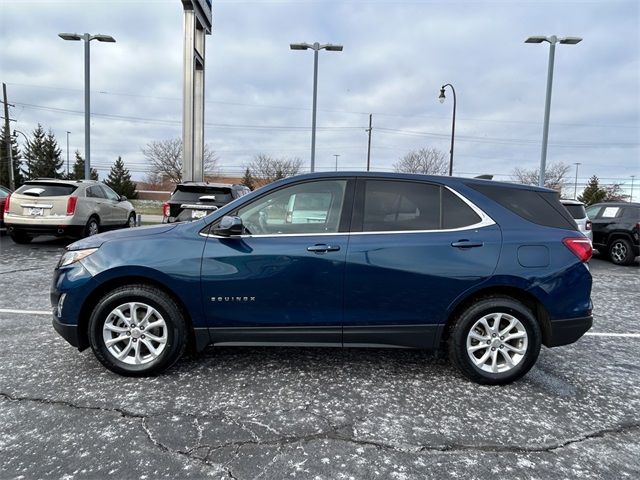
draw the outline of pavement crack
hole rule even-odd
[[[122,417],[138,419],[145,418],[145,415],[138,414],[119,408],[113,408],[94,406],[79,405],[72,402],[61,400],[55,400],[43,398],[31,397],[20,397],[11,395],[6,393],[0,392],[0,397],[12,402],[32,402],[41,404],[62,406],[75,409],[96,411],[120,414]]]

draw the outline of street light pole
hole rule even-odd
[[[449,176],[452,176],[453,168],[454,143],[455,133],[456,109],[456,102],[457,104],[456,94],[455,90],[452,84],[449,83],[442,86],[440,92],[439,99],[440,103],[444,103],[445,98],[445,87],[449,86],[452,91],[453,95],[453,110],[452,121],[451,140],[450,153],[449,172]]]
[[[317,42],[313,44],[304,43],[290,44],[290,50],[306,50],[310,49],[314,50],[314,67],[313,90],[312,124],[311,152],[310,169],[311,173],[315,171],[315,154],[316,132],[317,93],[318,63],[318,55],[320,50],[335,51],[343,51],[343,45],[338,45],[326,44],[322,45]]]
[[[338,159],[340,155],[338,154],[334,154],[335,160],[335,171],[339,170],[338,169]]]
[[[582,163],[578,162],[573,163],[576,165],[575,179],[574,188],[574,199],[577,199],[577,188],[578,172],[578,168],[580,164]]]
[[[27,148],[30,140],[27,137],[23,132],[16,129],[14,129],[13,134],[13,135],[17,142],[17,136],[18,134],[22,135],[25,140]],[[30,180],[31,178],[31,162],[30,157],[27,161],[28,169],[28,174]]]
[[[635,175],[631,175],[631,189],[630,198],[630,202],[633,202],[633,193],[634,183]]]
[[[69,151],[69,136],[71,132],[70,131],[66,131],[67,139],[66,137],[67,143],[66,147],[67,165],[67,176],[71,175],[70,174],[70,170]]]
[[[557,43],[574,45],[582,41],[582,38],[576,37],[568,37],[560,38],[554,35],[548,37],[542,36],[534,36],[526,39],[524,43],[539,43],[546,42],[550,43],[548,66],[545,106],[543,130],[542,146],[539,179],[539,186],[544,187],[546,162],[548,141],[549,121],[550,115],[550,106],[552,90],[553,76],[555,53],[555,48]]]
[[[85,179],[90,179],[90,90],[90,41],[95,40],[102,42],[116,43],[116,41],[112,36],[99,34],[93,35],[86,33],[82,35],[75,33],[60,33],[59,37],[65,40],[74,41],[84,40],[84,96],[85,110],[84,114],[85,132],[85,152],[84,173]]]

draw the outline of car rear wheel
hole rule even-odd
[[[536,362],[541,345],[541,331],[538,323],[529,309],[520,302],[510,297],[494,296],[484,298],[471,306],[458,316],[450,332],[448,343],[450,360],[469,379],[482,384],[505,384],[515,381],[527,373]]]
[[[86,237],[92,236],[98,234],[100,230],[99,222],[97,218],[95,217],[90,217],[84,229],[83,236]]]
[[[20,244],[28,244],[34,239],[25,233],[15,231],[10,233],[10,236],[15,243]]]
[[[89,336],[91,347],[99,361],[106,367],[116,373],[127,376],[150,376],[163,372],[174,364],[183,354],[187,343],[187,330],[184,317],[176,303],[162,291],[154,287],[143,285],[130,285],[115,289],[100,300],[91,315],[89,323]]]
[[[609,246],[608,255],[610,259],[614,264],[621,265],[629,265],[633,263],[634,259],[633,249],[631,243],[627,239],[623,238],[613,240]]]

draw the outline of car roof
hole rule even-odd
[[[176,188],[183,186],[207,187],[218,188],[230,188],[235,186],[239,186],[239,185],[227,183],[219,183],[201,182],[197,182],[182,182],[176,185]]]
[[[560,199],[560,202],[565,205],[585,205],[584,203],[576,200],[570,199]]]
[[[632,202],[600,202],[602,203],[597,203],[590,206],[591,207],[611,206],[620,207],[640,207],[640,203]]]
[[[84,185],[88,186],[101,184],[101,182],[94,180],[68,180],[52,178],[38,178],[25,181],[24,184],[28,185],[42,183],[69,185],[77,186]]]

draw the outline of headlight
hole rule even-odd
[[[94,253],[99,248],[89,248],[91,249],[86,249],[69,251],[65,252],[62,256],[58,264],[58,268],[70,265],[79,261]]]

